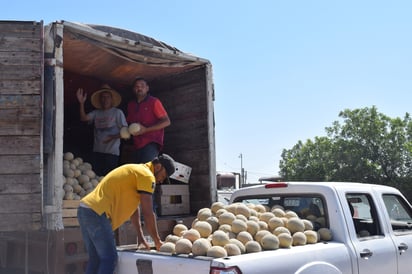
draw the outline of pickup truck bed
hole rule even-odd
[[[312,218],[315,229],[322,227],[329,228],[333,236],[332,240],[288,248],[217,258],[173,254],[133,249],[133,246],[119,248],[118,274],[145,273],[177,273],[181,274],[190,273],[230,274],[251,273],[284,273],[304,274],[315,273],[402,274],[412,274],[412,209],[410,204],[399,191],[391,187],[353,183],[291,182],[287,183],[273,183],[241,189],[234,192],[231,198],[231,203],[262,204],[269,208],[280,205],[287,210],[292,210],[298,214],[300,218]],[[316,219],[309,215],[318,214]]]

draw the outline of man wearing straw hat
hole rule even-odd
[[[80,120],[83,121],[94,124],[93,160],[93,169],[97,175],[102,176],[106,175],[108,172],[117,167],[119,163],[120,147],[120,129],[127,124],[124,113],[116,107],[121,103],[121,95],[109,86],[105,84],[101,89],[93,93],[91,97],[91,103],[96,109],[86,114],[84,106],[88,94],[84,92],[82,88],[78,89],[76,94],[80,105]]]

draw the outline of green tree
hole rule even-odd
[[[412,148],[412,122],[408,113],[402,118],[391,118],[377,111],[376,107],[367,108],[351,110],[347,109],[339,113],[342,122],[336,121],[331,126],[326,128],[327,137],[315,137],[313,141],[308,139],[304,144],[301,140],[291,149],[284,149],[281,156],[280,167],[280,175],[287,180],[326,181],[355,181],[359,182],[392,185],[400,189],[405,193],[412,193]]]

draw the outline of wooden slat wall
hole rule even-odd
[[[191,167],[192,170],[189,182],[191,212],[195,213],[201,208],[206,207],[210,207],[212,198],[209,194],[210,193],[211,183],[209,174],[210,170],[210,151],[211,147],[208,132],[215,129],[209,128],[208,119],[208,100],[206,88],[206,78],[205,67],[195,70],[167,78],[163,78],[150,84],[150,89],[155,96],[159,97],[167,110],[171,120],[171,126],[166,128],[165,133],[165,141],[164,152],[173,156],[175,160]]]
[[[0,231],[19,231],[36,230],[41,227],[41,220],[42,198],[40,175],[41,167],[41,134],[42,106],[43,42],[42,37],[43,27],[42,23],[34,22],[0,21],[0,165]]]

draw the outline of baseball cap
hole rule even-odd
[[[162,154],[158,156],[158,159],[159,161],[165,169],[168,176],[169,178],[175,171],[175,165],[174,161],[172,157],[166,154]]]

